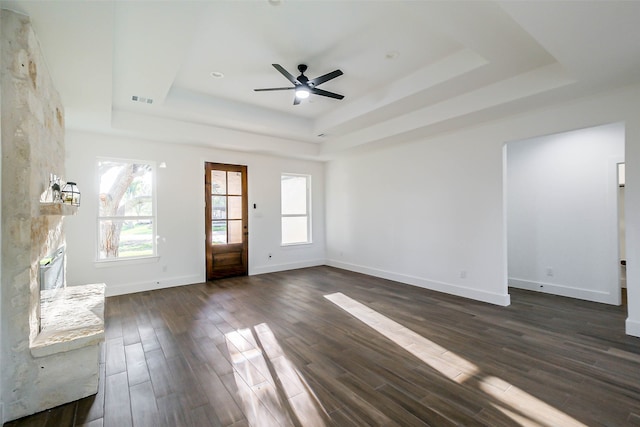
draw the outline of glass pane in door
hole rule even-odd
[[[228,196],[228,210],[227,214],[229,219],[242,219],[242,196]]]
[[[228,176],[228,193],[226,194],[233,195],[242,195],[242,172],[227,172]]]
[[[227,205],[226,196],[212,196],[212,219],[216,220],[217,219],[223,219],[227,218]]]
[[[227,244],[227,222],[223,220],[224,221],[212,221],[211,240],[211,244]]]
[[[228,223],[228,243],[231,244],[238,243],[242,243],[242,220],[229,220]]]
[[[212,194],[226,194],[226,171],[212,170],[211,173],[211,190]]]

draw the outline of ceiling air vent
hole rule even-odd
[[[148,104],[152,104],[153,103],[153,99],[134,95],[134,96],[131,97],[132,101],[137,102]]]

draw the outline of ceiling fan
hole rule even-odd
[[[308,98],[310,94],[319,95],[341,100],[345,96],[317,88],[318,85],[342,75],[344,73],[339,69],[316,78],[312,79],[308,79],[304,74],[307,69],[307,65],[303,64],[298,65],[298,70],[301,74],[297,78],[284,69],[280,64],[271,64],[277,70],[295,86],[291,87],[286,87],[255,89],[253,91],[268,91],[291,90],[295,90],[295,96],[293,104],[298,105],[302,99]]]

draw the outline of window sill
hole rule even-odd
[[[301,243],[295,243],[281,244],[280,246],[283,248],[293,247],[308,246],[313,245],[313,242],[303,242]]]
[[[161,257],[157,256],[148,256],[150,257],[128,258],[115,259],[101,260],[95,260],[94,264],[96,268],[100,268],[119,267],[129,265],[148,264],[153,263],[157,263]]]

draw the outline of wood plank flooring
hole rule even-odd
[[[102,348],[101,379],[97,395],[9,423],[5,427],[250,426],[620,426],[640,425],[640,339],[624,335],[625,308],[511,289],[512,306],[499,307],[328,267],[305,269],[232,279],[109,298],[106,304],[106,340]]]

